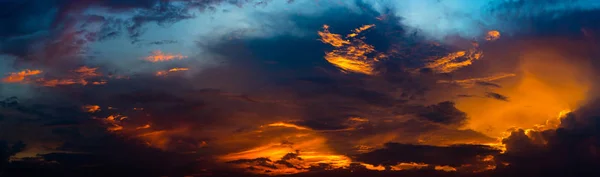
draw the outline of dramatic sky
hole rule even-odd
[[[296,177],[341,176],[441,176],[497,177],[514,176],[597,176],[600,163],[600,1],[594,0],[0,0],[0,151],[0,176],[58,176],[63,177],[152,176],[292,176]]]

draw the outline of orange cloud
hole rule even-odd
[[[168,74],[169,73],[174,72],[187,71],[190,69],[188,68],[172,68],[168,70],[159,71],[154,75],[159,76],[164,76]]]
[[[338,34],[331,33],[329,30],[329,26],[327,25],[323,25],[323,31],[318,31],[319,36],[321,36],[321,38],[320,40],[324,43],[330,44],[331,45],[335,47],[340,47],[344,45],[350,44],[350,42],[351,41],[342,39],[342,36]]]
[[[86,112],[92,113],[100,111],[100,106],[98,105],[87,105],[83,107]]]
[[[428,68],[437,73],[450,73],[461,68],[472,65],[474,61],[481,59],[483,56],[483,52],[478,48],[479,44],[473,41],[473,48],[469,49],[465,51],[459,51],[450,53],[443,57],[435,59],[424,66],[424,68]],[[489,31],[486,37],[486,40],[491,41],[497,40],[500,36],[500,33],[497,31]]]
[[[60,79],[44,80],[43,78],[36,81],[40,82],[40,85],[48,87],[55,87],[61,85],[71,85],[78,84],[86,86],[88,83],[86,80],[82,79]]]
[[[281,127],[294,128],[300,130],[311,130],[308,128],[304,127],[293,124],[280,122],[275,123],[269,124],[266,126],[275,127]]]
[[[27,77],[37,75],[42,73],[42,71],[40,70],[31,70],[27,69],[19,72],[13,73],[11,73],[6,77],[2,79],[2,82],[9,83],[13,83],[24,82],[26,78]]]
[[[96,71],[99,68],[90,68],[86,66],[83,66],[79,68],[73,71],[79,75],[79,77],[85,78],[94,77],[102,76],[101,75],[101,74]]]
[[[476,48],[465,51],[458,51],[437,59],[435,59],[431,62],[425,65],[425,67],[430,69],[437,73],[449,73],[461,68],[471,65],[475,60],[479,60],[484,54]]]
[[[359,33],[374,26],[375,25],[366,25],[355,29],[353,33],[350,34],[346,37],[353,40],[344,39],[338,34],[330,33],[328,25],[323,25],[323,31],[318,32],[321,38],[320,40],[324,43],[329,44],[336,48],[330,52],[326,52],[325,58],[328,62],[339,68],[343,72],[350,72],[371,75],[375,74],[373,66],[378,60],[387,57],[381,53],[377,53],[372,45],[366,44],[363,40],[355,38]]]
[[[186,58],[188,57],[180,54],[175,54],[163,53],[162,51],[158,50],[152,52],[152,55],[149,56],[145,58],[146,61],[153,62],[163,62],[178,59],[180,60]]]
[[[365,25],[354,30],[353,33],[348,34],[347,37],[348,38],[350,38],[358,36],[358,34],[362,32],[375,26],[376,25],[372,24],[370,25]]]
[[[98,72],[97,71],[98,68],[92,68],[85,66],[81,67],[71,71],[73,75],[71,75],[65,78],[61,78],[51,79],[48,80],[44,78],[41,78],[37,80],[38,84],[48,87],[55,87],[61,85],[72,85],[77,84],[82,85],[84,86],[89,84],[89,83],[88,79],[92,78],[96,78],[102,76],[102,74]],[[91,83],[94,85],[102,85],[108,83],[104,80],[100,80],[102,81],[95,81]]]
[[[479,78],[474,78],[459,80],[439,80],[438,83],[442,83],[455,84],[459,85],[463,87],[468,88],[473,87],[475,84],[483,82],[489,82],[505,78],[509,77],[513,77],[517,75],[516,74],[508,73],[501,73],[492,76]]]
[[[493,31],[488,31],[486,38],[486,40],[490,41],[494,41],[500,38],[500,32],[495,30],[491,30]]]
[[[110,115],[107,117],[103,119],[99,119],[101,120],[106,124],[108,125],[107,130],[111,132],[120,131],[124,129],[124,128],[122,125],[122,121],[128,117],[124,116],[123,116],[119,114],[113,114],[115,115]]]

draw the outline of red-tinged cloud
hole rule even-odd
[[[145,58],[146,61],[153,62],[162,62],[174,60],[180,60],[188,57],[180,54],[174,54],[164,53],[158,50],[157,51],[153,51],[151,55]]]
[[[88,85],[103,85],[107,83],[102,74],[97,71],[98,68],[92,68],[85,66],[83,66],[76,69],[69,71],[65,76],[55,77],[50,76],[47,72],[45,76],[40,76],[33,78],[32,76],[40,75],[43,72],[39,70],[24,70],[20,72],[14,73],[9,73],[7,77],[3,79],[3,82],[8,83],[14,83],[31,84],[48,87],[55,87],[65,85],[80,85],[84,86]]]
[[[28,70],[25,70],[13,73],[9,73],[6,77],[2,78],[2,82],[9,83],[14,83],[25,82],[26,77],[28,77],[38,75],[42,73],[42,71],[40,70],[32,70],[26,69]]]

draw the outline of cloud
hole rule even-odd
[[[2,11],[9,12],[10,16],[5,16],[0,20],[1,24],[13,24],[0,31],[0,53],[14,56],[26,61],[42,63],[46,66],[60,67],[57,60],[64,65],[66,61],[77,62],[76,58],[82,58],[88,54],[90,45],[96,42],[114,38],[126,32],[133,43],[139,41],[139,37],[145,30],[146,24],[155,23],[164,27],[180,21],[193,18],[196,11],[201,13],[212,10],[217,6],[224,4],[234,4],[240,7],[247,3],[254,4],[259,2],[245,1],[234,1],[214,0],[206,1],[184,0],[164,1],[154,0],[132,1],[98,0],[75,1],[69,0],[63,1],[53,0],[40,3],[35,1],[27,0],[25,1],[2,1]],[[21,9],[11,14],[14,9]]]
[[[442,147],[422,145],[401,144],[395,143],[387,143],[383,149],[374,150],[374,151],[359,155],[356,159],[370,164],[387,166],[396,164],[402,162],[410,162],[423,163],[442,166],[445,165],[456,167],[466,164],[474,164],[480,161],[483,156],[494,155],[500,154],[498,150],[490,147],[478,145],[455,145],[446,147]]]
[[[586,70],[578,65],[579,54],[587,56],[587,43],[574,40],[559,51],[583,46],[581,52],[561,53],[569,57],[550,57],[538,54],[530,58],[557,59],[543,62],[525,58],[521,64],[519,56],[530,57],[527,52],[545,45],[524,45],[520,39],[537,39],[541,36],[567,33],[559,30],[546,33],[541,26],[553,24],[548,22],[523,33],[502,32],[502,38],[488,41],[475,33],[494,29],[472,29],[471,18],[449,2],[408,2],[411,12],[432,13],[423,20],[400,11],[393,1],[374,5],[371,0],[340,3],[296,1],[310,10],[298,15],[295,8],[288,12],[278,11],[264,1],[102,1],[49,1],[47,5],[54,8],[42,13],[56,13],[48,22],[29,26],[20,20],[14,22],[21,28],[2,29],[2,52],[37,61],[42,73],[11,71],[6,77],[16,81],[7,86],[26,85],[41,94],[31,98],[10,98],[0,102],[0,128],[10,133],[0,135],[11,144],[21,141],[27,146],[17,153],[3,153],[18,160],[10,162],[7,174],[15,176],[49,174],[61,176],[83,176],[83,172],[100,176],[143,176],[164,175],[175,176],[212,174],[216,176],[258,176],[266,174],[289,174],[293,176],[388,176],[392,175],[423,176],[467,176],[524,175],[528,168],[545,175],[542,166],[549,172],[587,171],[588,165],[596,165],[596,122],[592,105],[562,119],[561,126],[545,114],[556,114],[582,96],[583,90],[595,91],[595,85],[572,83],[588,79]],[[67,54],[77,56],[91,44],[113,45],[119,41],[118,37],[127,33],[126,43],[143,41],[140,36],[152,23],[165,27],[181,21],[190,21],[206,14],[195,11],[215,13],[230,5],[245,7],[249,5],[265,7],[261,10],[241,8],[253,12],[243,20],[262,21],[266,23],[238,23],[247,27],[207,29],[193,23],[191,29],[206,30],[210,37],[194,39],[193,50],[199,52],[186,54],[176,49],[190,42],[163,36],[152,38],[133,49],[142,54],[155,50],[165,51],[151,57],[124,54],[120,47],[109,47],[129,72],[118,72],[114,65],[98,62],[93,65],[80,65],[94,59],[85,57],[70,60],[53,60]],[[365,54],[371,52],[387,56],[368,63],[368,72],[356,72],[328,59],[327,54],[336,50],[337,57],[373,59]],[[451,13],[441,21],[459,20],[436,31],[420,24],[438,23],[436,9]],[[506,137],[496,136],[512,126],[523,127]],[[431,37],[447,37],[453,33],[462,34],[443,42],[432,41]],[[34,42],[43,52],[23,53]],[[591,27],[584,35],[586,39],[595,32]],[[81,80],[103,84],[77,84]],[[24,1],[37,6],[29,8],[47,9],[38,4]],[[415,28],[422,28],[425,32],[412,33]],[[199,60],[215,61],[208,66]],[[498,145],[505,145],[506,152],[502,153]],[[257,29],[262,35],[255,35],[251,29]],[[521,110],[516,115],[506,110]],[[453,30],[454,24],[466,26]],[[549,161],[541,162],[542,157],[550,157]],[[246,13],[224,13],[233,16]],[[322,28],[325,24],[330,26],[326,32]],[[485,127],[490,123],[500,128]],[[462,39],[470,34],[478,37]],[[560,154],[576,154],[570,158]],[[229,36],[230,30],[239,32]],[[548,43],[545,37],[540,43]]]
[[[597,102],[593,102],[588,105],[580,109],[566,115],[562,118],[560,127],[556,129],[540,130],[525,130],[521,129],[513,131],[510,136],[502,141],[506,144],[507,150],[501,157],[507,162],[511,164],[507,170],[499,173],[505,175],[511,174],[520,175],[554,175],[559,174],[563,175],[594,174],[598,173],[593,170],[593,166],[600,164],[597,151],[600,146],[596,143],[598,134],[597,130],[599,126],[597,119],[598,113],[592,108],[597,106]],[[566,153],[570,154],[567,156],[563,155]],[[536,160],[543,158],[545,160]],[[526,171],[522,170],[529,169]]]
[[[153,45],[159,45],[170,44],[174,44],[178,42],[179,41],[173,40],[161,40],[159,41],[153,41],[148,43],[148,44]]]
[[[460,124],[464,123],[467,119],[467,115],[463,112],[459,110],[454,107],[454,103],[450,102],[443,102],[435,105],[431,105],[424,108],[422,112],[416,113],[420,116],[424,117],[424,118],[433,122],[445,124]]]
[[[486,97],[499,100],[502,101],[509,101],[509,98],[508,97],[498,93],[491,92],[487,92],[486,95]]]

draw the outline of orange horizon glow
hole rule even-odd
[[[503,102],[490,99],[461,99],[457,101],[457,108],[468,114],[471,118],[466,127],[482,133],[492,137],[502,138],[507,137],[506,131],[517,128],[524,129],[532,129],[544,127],[555,127],[561,122],[556,120],[569,111],[577,109],[587,98],[587,94],[591,84],[591,80],[586,80],[587,76],[587,70],[585,65],[578,64],[570,62],[555,52],[546,50],[542,50],[534,52],[526,53],[521,61],[520,69],[522,74],[515,78],[518,82],[511,84],[502,84],[503,88],[498,88],[497,91],[510,98],[510,102]]]
[[[247,169],[247,172],[258,174],[275,175],[279,175],[294,174],[303,172],[307,172],[310,167],[317,166],[322,163],[331,165],[329,170],[338,169],[349,169],[353,163],[358,163],[370,170],[383,171],[387,168],[380,165],[374,165],[358,161],[354,161],[349,157],[343,154],[338,153],[326,144],[327,140],[319,131],[289,123],[279,122],[275,122],[260,127],[260,131],[254,131],[250,137],[275,135],[275,139],[257,145],[240,151],[223,155],[219,157],[219,161],[224,162],[230,162],[238,160],[247,160],[263,158],[269,159],[269,164],[277,168],[270,168],[253,164],[255,162],[239,163],[231,164],[235,167],[242,169]],[[457,168],[449,166],[432,165],[423,163],[409,162],[402,162],[389,166],[388,169],[393,171],[410,170],[426,168],[430,168],[441,171],[457,171]],[[295,167],[293,168],[273,162],[280,160],[290,153],[296,154],[301,160],[294,159],[286,161]],[[493,157],[485,157],[480,158],[481,163],[495,163]],[[479,170],[486,170],[487,166],[483,165],[479,165],[471,168]],[[359,121],[363,122],[368,120],[360,118],[349,118],[350,121]],[[251,141],[261,141],[260,138]],[[276,129],[280,127],[288,129]],[[479,166],[486,166],[481,168]]]

